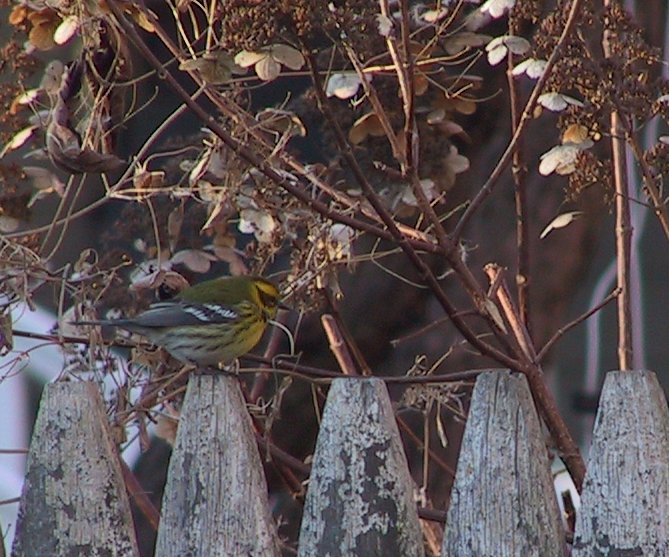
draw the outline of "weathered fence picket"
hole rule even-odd
[[[180,419],[176,442],[170,462],[167,483],[164,495],[156,552],[156,557],[215,556],[279,556],[278,542],[268,503],[266,482],[250,420],[237,378],[219,374],[215,375],[194,375],[190,378]]]
[[[376,378],[362,380],[336,379],[331,386],[320,427],[306,499],[299,542],[298,556],[420,556],[424,555],[422,536],[413,495],[413,486],[391,404],[385,384]]]
[[[573,552],[573,557],[583,557],[595,555],[669,555],[669,410],[664,393],[654,373],[647,371],[609,372],[606,378],[600,399],[580,508],[577,518]]]
[[[564,537],[553,487],[545,441],[525,377],[501,369],[480,374],[475,385],[457,467],[442,548],[442,557],[511,556],[561,557],[565,554]]]
[[[138,552],[129,504],[116,451],[110,433],[104,406],[97,386],[88,382],[62,382],[48,385],[45,389],[34,430],[27,463],[27,472],[22,494],[12,555],[18,557],[85,556],[90,557],[137,556]]]
[[[299,556],[423,556],[423,542],[413,495],[413,487],[385,384],[378,379],[343,378],[333,381],[326,403],[309,481],[298,551]],[[442,557],[511,556],[564,556],[565,539],[553,490],[544,436],[524,376],[503,370],[480,373],[475,386],[457,469],[442,547]],[[250,420],[236,377],[220,375],[193,375],[189,381],[164,496],[156,556],[276,556],[280,554],[274,524],[269,511],[265,480]],[[84,382],[62,382],[46,387],[35,427],[12,555],[26,557],[81,555],[134,556],[138,553],[119,463],[97,386]],[[597,555],[669,555],[669,406],[655,375],[650,372],[613,372],[608,375],[601,399],[573,546],[573,557]]]

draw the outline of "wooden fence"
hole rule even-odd
[[[333,381],[322,419],[306,499],[298,552],[299,556],[424,556],[422,535],[413,494],[414,490],[385,384],[373,378],[344,378]],[[552,482],[544,436],[524,377],[504,371],[489,371],[478,376],[466,427],[443,538],[442,556],[565,556],[567,549]],[[190,379],[169,471],[157,541],[156,556],[274,556],[280,554],[273,520],[270,516],[262,467],[251,424],[236,379],[227,376],[195,375]],[[138,554],[126,492],[98,389],[88,382],[50,384],[45,390],[33,436],[12,555],[21,556],[133,556]],[[610,372],[600,401],[572,552],[574,556],[669,555],[669,412],[664,395],[653,372]]]

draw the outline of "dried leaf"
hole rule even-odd
[[[186,249],[176,253],[170,260],[173,265],[181,264],[185,266],[190,270],[197,273],[205,273],[209,271],[212,262],[216,260],[216,257],[209,253],[201,250],[191,249]]]
[[[420,185],[424,195],[427,198],[428,202],[434,201],[439,195],[435,182],[431,179],[420,179]],[[412,207],[418,207],[418,202],[411,187],[407,186],[404,190],[401,199],[403,203]]]
[[[58,45],[64,45],[72,38],[77,31],[79,26],[79,17],[75,15],[66,17],[55,30],[53,37],[54,42]]]
[[[298,70],[304,66],[305,60],[300,51],[290,46],[282,44],[269,46],[269,50],[273,59],[292,70]]]
[[[537,79],[542,76],[548,61],[532,58],[528,58],[514,67],[511,73],[515,76],[525,74],[532,79]]]
[[[220,260],[229,263],[229,271],[231,275],[236,276],[247,275],[249,271],[242,258],[239,254],[233,247],[223,246],[214,246],[214,253],[218,258]]]
[[[578,144],[567,144],[556,146],[540,156],[541,162],[539,168],[540,174],[547,176],[554,172],[560,175],[567,175],[573,172],[580,152],[592,146],[594,144],[590,139]]]
[[[253,234],[260,243],[267,243],[271,241],[273,232],[276,228],[277,224],[272,215],[264,211],[252,208],[249,208],[240,210],[240,220],[238,226],[239,232]]]
[[[339,223],[335,223],[329,228],[326,248],[328,255],[332,261],[348,259],[352,256],[352,243],[355,236],[355,231],[349,226]]]
[[[270,81],[276,78],[281,73],[281,64],[293,70],[299,69],[304,65],[305,61],[301,53],[292,47],[282,44],[278,44],[261,48],[259,51],[242,51],[235,56],[234,62],[244,68],[253,66],[259,78],[265,81]]]
[[[330,75],[326,87],[326,93],[327,97],[335,96],[340,99],[344,100],[352,97],[356,95],[362,83],[358,74],[354,72],[341,72]],[[365,78],[371,82],[372,76],[370,75]]]
[[[383,14],[377,14],[376,16],[377,28],[380,35],[384,37],[388,37],[392,34],[394,24],[391,18]]]
[[[565,109],[570,105],[581,107],[585,105],[580,101],[572,97],[556,92],[549,92],[541,95],[538,99],[538,104],[552,111],[557,112],[563,111]]]
[[[506,334],[507,330],[504,321],[500,312],[498,308],[494,302],[489,298],[485,298],[484,302],[484,306],[486,311],[493,320],[495,324],[500,330]]]
[[[435,417],[437,433],[441,444],[444,449],[448,446],[448,440],[445,428],[442,421],[441,412],[437,410]]]
[[[508,52],[518,55],[527,53],[531,47],[530,43],[525,39],[521,37],[510,35],[505,35],[492,39],[486,46],[486,51],[488,54],[488,62],[493,66],[498,64],[506,57]]]
[[[422,13],[420,17],[427,23],[435,23],[439,21],[445,17],[448,13],[448,9],[444,7],[439,8],[441,9],[436,9],[428,10]]]
[[[18,149],[22,146],[33,136],[35,132],[38,128],[38,126],[34,125],[25,128],[16,133],[12,138],[9,143],[5,146],[0,154],[0,158],[4,157],[7,152]]]
[[[514,7],[516,0],[487,0],[479,9],[481,13],[485,13],[489,14],[492,18],[496,19],[501,17],[508,11]]]
[[[241,74],[246,73],[245,69],[236,64],[233,57],[223,51],[207,52],[201,57],[186,60],[180,63],[179,69],[185,71],[198,71],[206,82],[211,84],[218,85],[229,82],[232,78],[233,74]]]
[[[280,75],[281,69],[281,64],[268,55],[264,58],[257,62],[254,68],[259,78],[264,81],[271,81],[275,79]]]
[[[11,115],[17,114],[21,107],[33,104],[38,98],[41,92],[39,88],[33,88],[25,91],[14,98],[10,106],[10,110],[9,111]]]
[[[12,316],[10,312],[0,314],[0,356],[4,356],[13,349],[13,341]]]
[[[144,198],[144,192],[149,193],[161,189],[164,185],[165,171],[148,171],[144,163],[136,165],[133,175],[133,186],[135,190],[135,194],[140,198]]]
[[[288,134],[292,136],[297,135],[304,137],[307,133],[305,126],[297,115],[289,111],[270,108],[263,110],[256,115],[256,119],[263,124],[263,127],[282,134]]]
[[[562,143],[565,144],[569,143],[576,144],[582,143],[586,141],[589,137],[590,133],[588,127],[584,126],[580,124],[571,124],[565,131],[562,136]]]
[[[444,47],[447,53],[451,55],[456,55],[469,48],[477,48],[486,45],[492,40],[491,36],[476,33],[469,31],[461,31],[447,38],[444,42]]]
[[[541,240],[554,230],[566,227],[583,214],[583,211],[571,211],[569,212],[563,213],[555,217],[543,230],[540,235]]]
[[[371,112],[366,114],[357,120],[349,131],[349,141],[354,144],[358,144],[365,140],[368,136],[381,137],[385,135],[385,132],[378,117],[375,113]]]
[[[173,252],[176,248],[179,239],[184,217],[184,208],[182,204],[180,204],[172,210],[168,216],[167,227],[169,246],[170,251]]]

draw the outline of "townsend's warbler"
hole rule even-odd
[[[134,318],[128,319],[74,322],[75,325],[105,325],[116,326],[142,335],[155,344],[164,348],[173,356],[182,362],[202,366],[215,366],[220,363],[228,363],[251,350],[260,340],[268,321],[276,316],[280,295],[276,286],[265,278],[249,276],[238,276],[209,280],[185,289],[172,299],[155,303]]]

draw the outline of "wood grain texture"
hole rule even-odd
[[[525,377],[505,370],[483,372],[477,380],[465,429],[447,520],[442,549],[442,557],[512,556],[563,557],[565,553],[563,532],[553,486],[546,447],[540,424]]]
[[[222,375],[194,375],[190,378],[179,424],[176,442],[169,466],[168,478],[164,496],[156,552],[157,557],[187,557],[278,556],[279,552],[274,523],[269,511],[266,482],[249,416],[236,378]]]
[[[383,382],[376,379],[355,380],[349,379],[337,379],[332,383],[323,415],[308,488],[300,536],[298,555],[303,557],[324,556],[413,556],[422,557],[424,553],[421,533],[413,495],[413,486],[387,390]]]
[[[112,442],[105,410],[97,386],[89,382],[64,382],[47,385],[43,394],[31,444],[12,554],[17,557],[34,557],[57,556],[62,557],[133,556],[138,555],[129,504],[117,455]]]
[[[669,411],[664,393],[654,373],[647,371],[616,371],[607,374],[600,400],[581,502],[581,509],[577,516],[573,553],[574,557],[598,555],[622,556],[651,555],[669,555]]]

